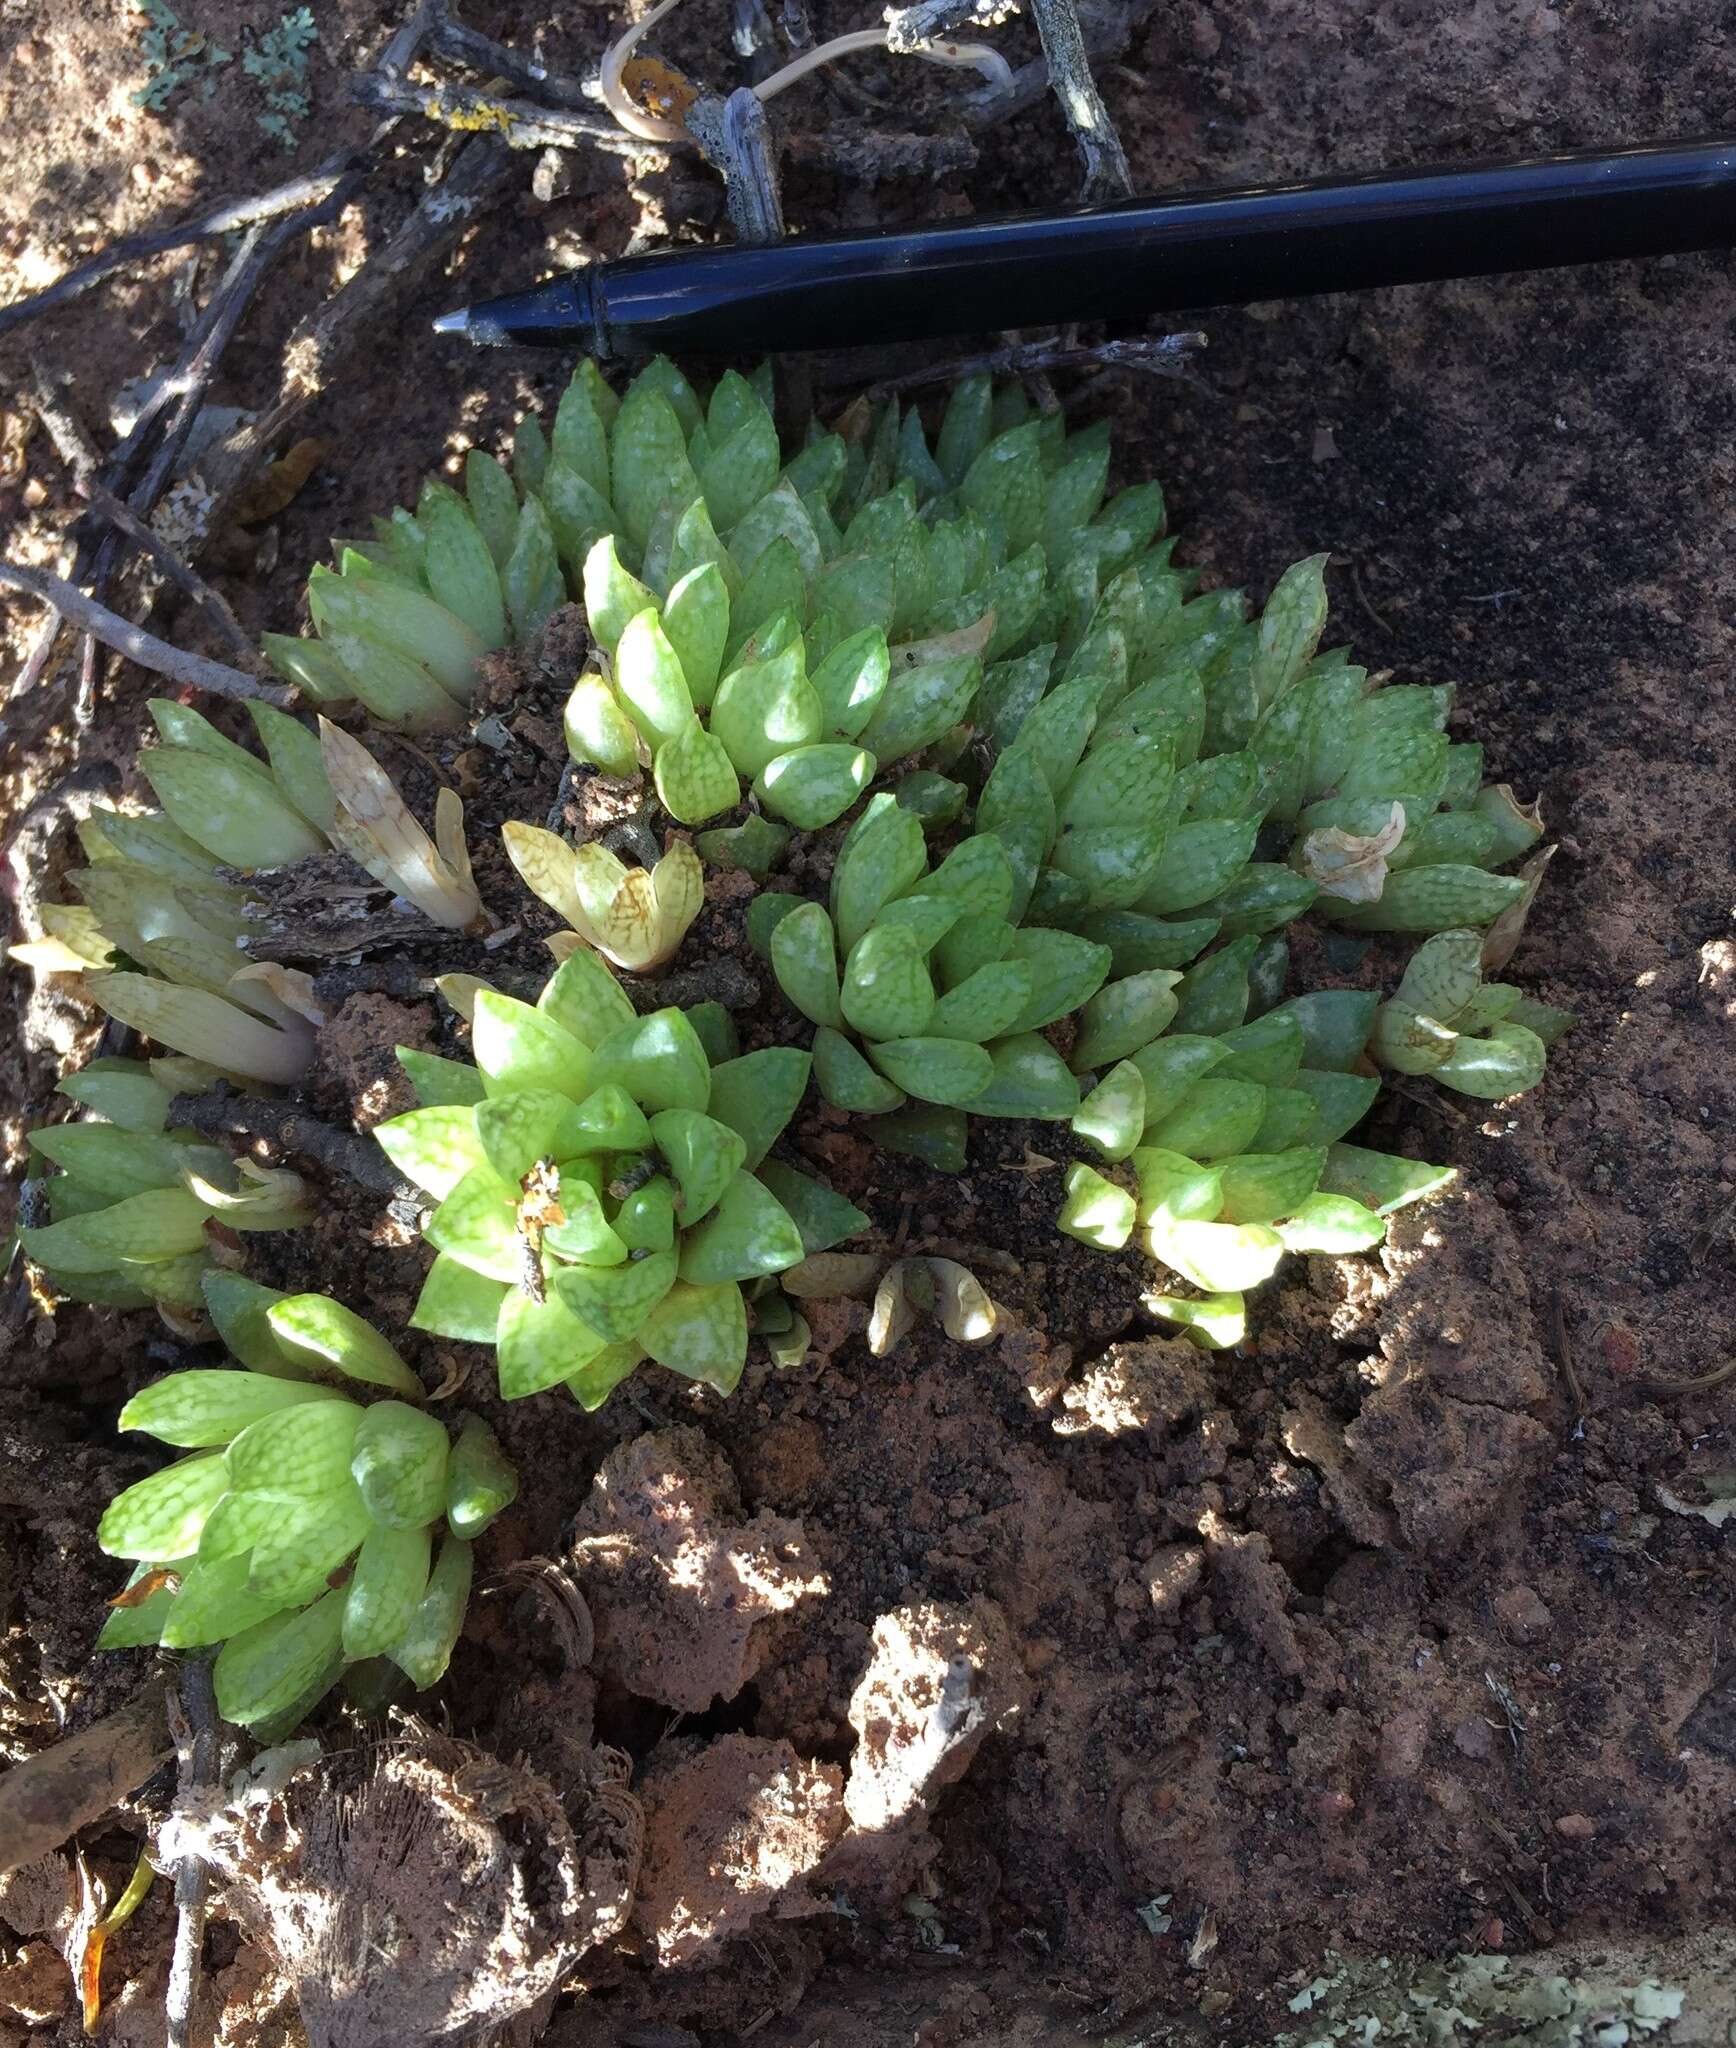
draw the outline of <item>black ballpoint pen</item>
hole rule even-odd
[[[1203,192],[906,228],[792,237],[762,248],[737,245],[638,256],[602,263],[440,318],[435,328],[481,343],[580,347],[602,356],[658,352],[745,356],[1098,319],[1127,319],[1223,304],[1704,249],[1736,243],[1736,138],[1707,138],[1498,162]]]

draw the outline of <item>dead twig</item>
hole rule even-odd
[[[930,41],[949,36],[966,27],[988,28],[1000,25],[1020,12],[1019,0],[914,0],[914,4],[886,10],[887,48],[895,54],[916,54]]]
[[[959,109],[963,124],[974,133],[1037,106],[1051,86],[1051,67],[1046,56],[1018,69],[1010,85],[979,96]],[[1091,60],[1114,59],[1126,50],[1135,32],[1155,9],[1156,0],[1129,0],[1127,5],[1087,4],[1077,10],[1084,54]]]
[[[1645,1393],[1664,1396],[1676,1396],[1713,1389],[1736,1377],[1736,1357],[1720,1366],[1700,1375],[1673,1380],[1642,1380],[1634,1383]]]
[[[380,1148],[367,1137],[335,1129],[299,1111],[293,1103],[245,1096],[221,1089],[208,1094],[179,1094],[170,1106],[170,1128],[185,1127],[207,1137],[233,1137],[269,1143],[283,1151],[301,1155],[328,1171],[388,1198],[423,1205],[417,1190],[393,1170]]]
[[[359,160],[360,152],[347,149],[328,158],[318,167],[262,194],[222,201],[190,219],[123,238],[91,257],[42,290],[0,308],[0,335],[80,296],[111,275],[169,251],[248,229],[324,200]]]
[[[578,82],[555,72],[457,20],[444,0],[435,0],[426,39],[427,47],[453,62],[462,64],[488,78],[498,78],[545,104],[581,112],[589,105]]]
[[[1551,1315],[1551,1332],[1554,1352],[1570,1394],[1576,1421],[1576,1430],[1581,1429],[1590,1411],[1590,1405],[1576,1366],[1574,1350],[1568,1325],[1563,1291],[1557,1286],[1553,1292]]]
[[[74,626],[146,668],[184,686],[224,696],[257,698],[287,709],[295,700],[295,693],[284,686],[267,685],[240,670],[175,647],[127,621],[63,578],[0,560],[0,588],[14,590],[46,602]]]
[[[1391,624],[1371,603],[1362,586],[1359,563],[1351,556],[1344,559],[1353,594],[1357,602],[1368,618],[1381,632],[1390,636],[1393,631]]]
[[[1085,168],[1082,196],[1089,203],[1103,203],[1132,196],[1131,178],[1122,144],[1092,74],[1081,23],[1072,0],[1031,0],[1031,10],[1041,39],[1051,87],[1078,144]]]
[[[244,629],[225,599],[176,553],[157,532],[100,483],[91,480],[79,486],[94,512],[126,534],[149,558],[166,579],[196,603],[218,632],[236,648],[249,672],[260,676],[266,672],[252,637]]]
[[[101,459],[83,423],[72,410],[62,390],[40,359],[31,357],[28,399],[58,455],[80,486],[96,475]]]
[[[738,241],[754,247],[780,242],[786,233],[771,130],[763,104],[750,87],[743,86],[724,99],[705,95],[688,110],[686,125],[707,161],[724,175],[727,212]]]
[[[182,1664],[177,1689],[168,1696],[168,1712],[179,1760],[177,1806],[186,1808],[217,1785],[221,1763],[221,1733],[209,1656],[192,1656]],[[210,1873],[202,1856],[189,1852],[181,1857],[174,1880],[177,1921],[165,1999],[167,2048],[188,2048],[200,1981]]]
[[[81,1827],[95,1820],[138,1789],[174,1751],[165,1720],[165,1684],[154,1678],[126,1705],[77,1734],[12,1765],[0,1778],[0,1874],[8,1873],[54,1851]]]
[[[459,133],[495,137],[514,150],[540,150],[549,146],[602,148],[617,154],[641,156],[661,148],[624,133],[613,120],[562,106],[542,106],[523,99],[507,98],[451,82],[423,86],[374,71],[352,80],[351,91],[356,102],[373,110],[394,115],[413,114]]]
[[[426,193],[396,232],[333,297],[297,326],[285,347],[283,387],[276,403],[258,418],[233,433],[202,459],[201,472],[214,497],[208,524],[214,528],[292,422],[318,396],[377,311],[412,278],[444,252],[505,185],[513,169],[511,151],[496,137],[479,137],[463,145],[441,186]]]

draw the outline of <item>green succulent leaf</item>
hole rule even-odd
[[[1131,1238],[1137,1217],[1134,1195],[1087,1164],[1077,1163],[1069,1168],[1065,1177],[1065,1195],[1058,1217],[1058,1229],[1100,1250],[1120,1250]]]
[[[963,1172],[966,1162],[967,1125],[965,1113],[958,1108],[922,1103],[912,1103],[894,1112],[876,1117],[871,1128],[874,1141],[881,1149],[914,1158],[935,1170],[948,1173]]]
[[[812,1067],[811,1056],[797,1047],[768,1047],[723,1063],[711,1072],[710,1114],[737,1132],[746,1144],[745,1168],[752,1173],[794,1115],[807,1086]]]
[[[554,1283],[562,1303],[608,1345],[634,1339],[647,1316],[678,1277],[675,1251],[665,1250],[610,1267],[569,1266],[556,1273]]]
[[[770,939],[770,955],[775,975],[785,995],[811,1022],[838,1030],[844,1021],[840,1005],[840,985],[832,922],[822,905],[808,902],[779,921]]]
[[[728,1124],[691,1110],[675,1109],[660,1112],[650,1120],[653,1139],[673,1175],[679,1192],[679,1209],[683,1227],[690,1227],[708,1214],[746,1161],[747,1141]]]
[[[560,1268],[556,1274],[556,1288],[539,1301],[520,1289],[510,1289],[501,1299],[495,1336],[499,1390],[504,1400],[522,1399],[573,1378],[604,1348],[606,1340],[568,1306],[559,1289],[560,1280],[574,1268]]]
[[[712,1079],[708,1059],[691,1025],[679,1009],[663,1008],[638,1018],[609,1035],[596,1047],[592,1085],[617,1084],[650,1115],[667,1108],[688,1108],[703,1112],[709,1107]]]
[[[1320,1179],[1320,1192],[1349,1198],[1383,1216],[1439,1191],[1456,1178],[1456,1169],[1433,1166],[1339,1142],[1329,1145],[1327,1161]]]
[[[992,1066],[991,1078],[983,1090],[968,1103],[972,1115],[1043,1120],[1071,1119],[1081,1105],[1079,1083],[1055,1049],[1036,1031],[1021,1031],[998,1041],[988,1048]]]
[[[846,956],[864,934],[882,907],[909,889],[927,869],[927,846],[919,819],[898,806],[893,796],[883,793],[874,797],[846,837],[835,862],[831,883],[831,912]]]
[[[867,1050],[872,1063],[899,1091],[920,1101],[955,1107],[969,1103],[974,1107],[994,1076],[992,1055],[977,1045],[955,1039],[914,1035],[872,1043]]]
[[[690,1287],[708,1288],[727,1282],[739,1282],[786,1270],[804,1257],[800,1232],[793,1218],[753,1173],[737,1173],[705,1221],[683,1232],[680,1253],[680,1279]]]
[[[414,1398],[421,1398],[421,1383],[382,1335],[358,1315],[325,1295],[307,1293],[283,1297],[266,1307],[266,1323],[281,1354],[305,1372],[325,1377],[334,1372],[346,1379],[387,1389]]]
[[[335,1590],[304,1609],[272,1616],[226,1641],[216,1660],[213,1675],[217,1705],[224,1719],[241,1726],[251,1726],[271,1720],[335,1680],[341,1667],[343,1617],[347,1594]]]
[[[816,1030],[813,1048],[814,1076],[823,1098],[834,1106],[858,1114],[881,1117],[900,1108],[906,1099],[902,1090],[872,1068],[863,1054],[851,1041],[834,1028],[823,1026]]]
[[[748,1334],[746,1310],[740,1286],[735,1281],[712,1285],[696,1285],[678,1281],[642,1325],[637,1338],[648,1355],[671,1372],[710,1386],[723,1395],[734,1391],[745,1364]]]
[[[1299,1253],[1342,1254],[1371,1248],[1385,1240],[1386,1226],[1379,1213],[1340,1194],[1314,1193],[1275,1226],[1287,1249]]]
[[[1176,1014],[1175,986],[1182,977],[1172,970],[1153,970],[1108,984],[1082,1007],[1079,1032],[1070,1063],[1080,1073],[1125,1059],[1160,1034]]]
[[[203,1370],[177,1373],[153,1383],[125,1404],[117,1421],[118,1428],[144,1430],[164,1442],[184,1448],[223,1446],[248,1425],[283,1408],[338,1398],[333,1388],[242,1371]]]
[[[473,1106],[485,1099],[486,1091],[482,1077],[472,1065],[399,1045],[395,1053],[423,1107]]]
[[[1011,943],[1010,957],[1023,963],[1032,973],[1032,997],[1012,1028],[1018,1034],[1038,1032],[1084,1006],[1105,982],[1112,962],[1109,949],[1077,935],[1040,928],[1018,930]]]
[[[706,731],[697,715],[690,715],[681,730],[656,749],[653,778],[659,799],[672,817],[682,824],[698,825],[735,807],[741,799],[740,781],[726,747],[714,734]]]
[[[150,1562],[168,1562],[186,1557],[197,1549],[206,1520],[230,1483],[223,1453],[212,1451],[178,1461],[123,1490],[108,1506],[98,1526],[98,1544],[107,1554]]]
[[[478,1134],[476,1109],[466,1106],[446,1104],[415,1109],[374,1126],[373,1137],[399,1172],[438,1202],[445,1199],[466,1174],[485,1161],[486,1154]]]
[[[1112,1067],[1083,1100],[1070,1122],[1074,1134],[1093,1146],[1108,1163],[1126,1160],[1140,1143],[1147,1118],[1147,1092],[1141,1069],[1132,1060],[1121,1060]]]
[[[465,1416],[448,1459],[444,1507],[451,1533],[467,1540],[475,1539],[517,1496],[519,1485],[517,1472],[506,1458],[493,1432],[478,1416]]]
[[[366,1409],[356,1430],[349,1469],[372,1518],[387,1528],[406,1529],[424,1526],[441,1512],[445,1494],[448,1440],[444,1426],[427,1413],[396,1401],[383,1401]]]
[[[766,1160],[757,1171],[757,1178],[767,1187],[797,1225],[805,1256],[813,1256],[869,1228],[869,1218],[825,1183],[778,1160]]]
[[[842,975],[840,1003],[844,1018],[859,1035],[869,1040],[914,1039],[924,1033],[935,1007],[935,993],[919,939],[901,924],[886,924],[868,930],[851,949]]]
[[[803,831],[818,830],[840,818],[872,780],[878,768],[877,754],[846,744],[817,742],[776,755],[755,778],[754,793],[765,808]]]
[[[1303,1147],[1277,1153],[1248,1152],[1226,1161],[1222,1170],[1222,1220],[1234,1223],[1268,1223],[1294,1213],[1314,1193],[1325,1164],[1325,1147]]]
[[[417,1687],[426,1688],[438,1683],[446,1671],[463,1626],[474,1571],[472,1546],[453,1532],[443,1540],[424,1592],[402,1637],[387,1652]]]
[[[427,1590],[432,1545],[429,1527],[423,1525],[379,1527],[370,1531],[361,1544],[345,1598],[341,1637],[345,1657],[358,1660],[384,1655],[403,1636]]]
[[[507,1283],[480,1274],[443,1251],[437,1256],[425,1280],[410,1319],[410,1327],[442,1336],[489,1345],[494,1341],[501,1303],[507,1291]]]
[[[1176,1106],[1147,1124],[1144,1143],[1202,1161],[1224,1160],[1245,1150],[1260,1127],[1265,1107],[1265,1090],[1257,1083],[1224,1079],[1211,1073],[1191,1085]]]

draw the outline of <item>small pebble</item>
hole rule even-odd
[[[1504,1630],[1521,1641],[1533,1641],[1553,1627],[1553,1615],[1534,1588],[1522,1585],[1510,1588],[1497,1596],[1493,1604],[1496,1617]]]
[[[1554,1824],[1556,1832],[1565,1839],[1579,1841],[1591,1839],[1596,1833],[1596,1822],[1590,1817],[1576,1812],[1558,1817]]]

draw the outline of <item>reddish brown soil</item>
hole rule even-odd
[[[554,2022],[559,2042],[1037,2042],[1152,2014],[1195,2015],[1224,2041],[1262,2040],[1328,1947],[1427,1955],[1603,1938],[1637,1950],[1729,1920],[1736,1769],[1731,1533],[1664,1509],[1657,1486],[1731,1465],[1736,1389],[1665,1391],[1728,1360],[1736,1151],[1736,726],[1731,719],[1730,284],[1724,258],[1685,259],[1210,315],[1209,389],[1116,381],[1076,401],[1114,416],[1125,475],[1164,478],[1187,559],[1260,590],[1295,556],[1331,547],[1336,627],[1371,665],[1460,684],[1460,727],[1547,817],[1564,845],[1511,974],[1581,1016],[1537,1093],[1500,1112],[1418,1088],[1380,1110],[1376,1141],[1460,1167],[1459,1192],[1400,1227],[1384,1260],[1296,1263],[1235,1357],[1181,1361],[1138,1319],[1136,1268],[1086,1255],[1054,1233],[1052,1182],[1020,1171],[1024,1132],[979,1139],[962,1186],[867,1154],[816,1119],[794,1136],[900,1242],[945,1237],[1014,1254],[993,1288],[1021,1325],[984,1349],[951,1348],[920,1329],[891,1360],[869,1358],[853,1311],[815,1317],[822,1360],[750,1381],[726,1407],[651,1374],[592,1420],[554,1397],[502,1408],[481,1358],[461,1396],[494,1419],[528,1479],[489,1561],[560,1552],[602,1457],[654,1421],[698,1422],[738,1477],[745,1514],[798,1519],[830,1590],[773,1619],[748,1688],[678,1738],[746,1736],[842,1767],[875,1621],[906,1601],[993,1599],[1012,1624],[1032,1698],[939,1802],[923,1908],[767,1921],[702,1974],[624,1964]],[[1622,11],[1596,0],[1475,0],[1454,12],[1371,0],[1166,10],[1103,81],[1144,187],[1706,131],[1730,104],[1728,26],[1708,0]],[[596,159],[564,200],[510,205],[308,420],[332,453],[274,534],[277,568],[221,581],[250,623],[289,624],[298,580],[325,538],[406,493],[459,434],[493,438],[558,372],[513,358],[453,358],[423,317],[582,247],[613,253],[635,232],[710,230],[716,194],[692,166],[629,185],[618,160]],[[182,1354],[146,1321],[70,1314],[16,1336],[0,1388],[0,1744],[16,1758],[121,1699],[140,1660],[89,1655],[111,1568],[93,1549],[96,1504],[147,1462],[109,1434],[118,1401]],[[277,174],[237,80],[157,123],[127,107],[137,52],[111,10],[13,5],[0,99],[12,170],[0,207],[0,295],[11,296],[117,231]],[[645,1762],[667,1732],[668,1711],[560,1664],[539,1609],[480,1600],[449,1691],[455,1727],[560,1778],[562,1737],[589,1729]],[[7,384],[29,348],[70,371],[86,415],[175,346],[170,258],[0,346]],[[791,182],[791,225],[1046,201],[1072,191],[1072,151],[1048,111],[985,139],[981,164],[945,195]],[[337,1189],[317,1230],[260,1247],[260,1275],[327,1285],[388,1327],[408,1311],[421,1261],[369,1207]],[[221,399],[259,403],[276,384],[276,341],[408,201],[405,177],[271,284],[227,361]],[[7,553],[40,561],[71,503],[40,435],[0,480]],[[310,164],[344,125],[338,75],[391,25],[383,7],[324,8]],[[351,1013],[313,1092],[325,1115],[374,1117],[376,1015]],[[171,1917],[160,1895],[116,1944],[111,1970],[154,2005]],[[36,1013],[6,1093],[32,1119],[75,1032]],[[30,717],[6,768],[15,813],[63,770],[65,735]],[[531,745],[477,815],[543,814],[558,765]],[[96,748],[129,758],[144,692],[136,674],[115,681]],[[105,1877],[124,1878],[135,1843],[97,1829],[87,1847]],[[226,41],[257,12],[222,1],[197,21]],[[547,54],[579,66],[603,33],[588,20]],[[722,46],[700,8],[670,54]],[[491,865],[484,890],[518,910],[517,885]],[[545,678],[521,707],[543,720],[559,700]],[[449,1028],[419,1004],[391,1030]],[[695,943],[735,936],[720,906]],[[75,2038],[69,1986],[49,2015]],[[816,90],[791,118],[835,115]]]

